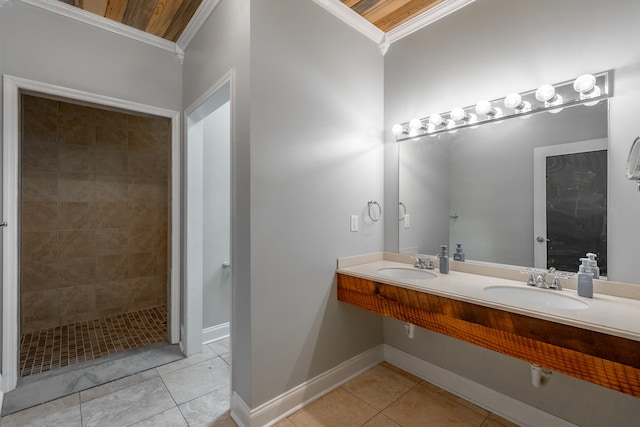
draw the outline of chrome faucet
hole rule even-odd
[[[434,269],[433,262],[428,256],[420,254],[417,254],[411,258],[415,259],[414,266],[416,268],[423,269],[427,269],[431,270]]]
[[[545,289],[562,290],[559,277],[556,275],[554,275],[552,280],[549,284],[546,279],[547,274],[553,274],[557,271],[553,266],[547,272],[543,272],[535,277],[533,273],[529,274],[527,282],[527,285]]]

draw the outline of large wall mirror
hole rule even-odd
[[[580,258],[588,252],[597,253],[604,274],[615,281],[615,271],[607,271],[607,185],[608,101],[602,101],[594,106],[579,105],[554,114],[547,112],[449,133],[399,142],[399,252],[415,254],[436,254],[441,244],[448,244],[452,249],[460,242],[468,260],[540,268],[554,267],[562,271],[577,272]]]

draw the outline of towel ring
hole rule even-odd
[[[404,220],[407,213],[407,210],[405,205],[403,202],[399,202],[399,208],[402,207],[403,209],[403,214],[397,219],[400,221]]]
[[[382,214],[382,212],[380,204],[376,201],[369,200],[367,203],[368,203],[368,215],[371,220],[371,221],[375,222],[379,221]],[[372,205],[376,205],[378,209],[379,213],[376,219],[373,217],[371,211]]]

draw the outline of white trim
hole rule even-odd
[[[101,29],[174,53],[178,61],[182,64],[184,57],[184,52],[191,41],[218,5],[221,0],[203,0],[178,40],[174,42],[152,34],[76,7],[57,0],[21,0],[22,2],[71,19],[88,24]],[[14,0],[0,0],[0,7],[10,3]]]
[[[220,2],[220,0],[203,0],[191,19],[180,36],[176,43],[177,47],[183,51],[184,51],[212,13]]]
[[[456,11],[474,2],[476,0],[445,0],[421,14],[413,18],[391,30],[386,33],[387,42],[390,44],[407,36]]]
[[[520,425],[559,427],[570,427],[575,425],[567,421],[475,382],[390,346],[384,344],[384,360],[431,383],[506,419]],[[529,381],[527,376],[523,381]]]
[[[232,394],[231,409],[231,417],[242,427],[271,426],[319,398],[383,361],[383,346],[380,345],[356,356],[349,360],[297,386],[250,411],[245,402],[236,394]]]
[[[339,0],[312,0],[316,3],[344,22],[378,44],[384,43],[385,33]]]
[[[225,323],[221,324],[207,328],[204,328],[202,332],[203,344],[207,344],[230,336],[230,321]]]
[[[190,175],[189,171],[194,171],[194,167],[189,166],[190,147],[197,138],[202,138],[202,131],[197,129],[202,126],[202,117],[200,117],[198,109],[219,90],[228,84],[230,85],[231,119],[230,127],[231,159],[231,199],[230,204],[232,223],[233,219],[234,193],[233,147],[235,139],[234,113],[235,105],[235,71],[231,69],[215,83],[184,111],[184,134],[185,148],[184,152],[185,172],[183,184],[184,206],[184,250],[185,266],[183,275],[184,291],[183,310],[184,314],[184,333],[182,338],[185,351],[187,355],[200,353],[203,339],[202,334],[202,304],[203,292],[201,274],[202,276],[202,255],[201,244],[197,240],[202,238],[200,228],[196,227],[196,223],[202,222],[198,219],[198,208],[193,212],[193,202],[196,198],[197,189],[189,183]],[[231,256],[230,263],[234,266],[233,251],[230,250]],[[233,232],[233,224],[231,224],[231,232]]]
[[[74,6],[69,5],[61,1],[55,0],[21,0],[22,2],[77,21],[82,22],[107,31],[135,40],[160,48],[173,53],[176,53],[176,44],[173,42],[130,26],[118,22]]]
[[[49,84],[6,75],[3,80],[3,211],[3,220],[10,224],[2,230],[3,249],[2,354],[2,391],[7,392],[15,388],[17,381],[18,327],[18,250],[18,189],[19,110],[19,90],[25,90],[137,112],[170,118],[172,129],[172,173],[171,225],[172,231],[170,285],[169,334],[171,343],[178,342],[180,326],[180,263],[181,257],[180,234],[180,190],[181,186],[180,175],[180,112]]]

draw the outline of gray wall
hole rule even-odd
[[[640,3],[633,0],[620,0],[604,3],[592,0],[531,0],[515,2],[507,0],[478,0],[465,8],[392,45],[385,58],[385,125],[387,142],[391,141],[390,129],[393,123],[448,110],[455,105],[472,105],[480,99],[494,99],[513,91],[519,92],[534,88],[545,82],[558,82],[574,78],[583,73],[615,69],[615,95],[610,104],[609,192],[616,204],[610,202],[609,255],[611,268],[620,272],[619,280],[640,283],[640,276],[628,259],[634,255],[635,243],[640,240],[640,227],[630,225],[640,209],[640,198],[634,184],[622,178],[629,148],[638,131],[634,119],[640,112],[640,53],[636,19],[640,14]],[[509,358],[420,329],[412,342],[404,338],[402,324],[385,318],[384,337],[386,343],[582,426],[611,425],[632,425],[640,411],[640,400],[555,373],[550,385],[538,390],[531,387],[527,363]],[[389,167],[385,172],[385,200],[397,200],[397,175]],[[397,147],[388,142],[386,150],[397,154]],[[389,228],[384,236],[394,233]]]
[[[222,263],[230,261],[230,173],[230,102],[228,101],[204,119],[203,124],[203,220],[203,329],[230,322],[231,314],[231,270],[222,267]]]
[[[232,381],[235,391],[247,404],[251,405],[252,372],[251,363],[251,283],[250,168],[250,80],[249,76],[250,36],[250,0],[222,0],[212,15],[194,38],[185,52],[183,90],[183,104],[186,109],[231,69],[235,72],[235,91],[232,95],[232,166],[233,174],[232,211],[232,262],[234,266],[232,278],[232,314],[231,325],[233,362],[232,367]]]
[[[380,317],[336,301],[335,267],[337,257],[380,251],[383,245],[383,221],[373,224],[362,217],[369,199],[383,201],[382,167],[383,59],[376,45],[311,1],[287,0],[256,0],[251,3],[251,228],[251,286],[253,377],[253,408],[382,342]],[[350,214],[360,214],[360,232],[349,233]]]

